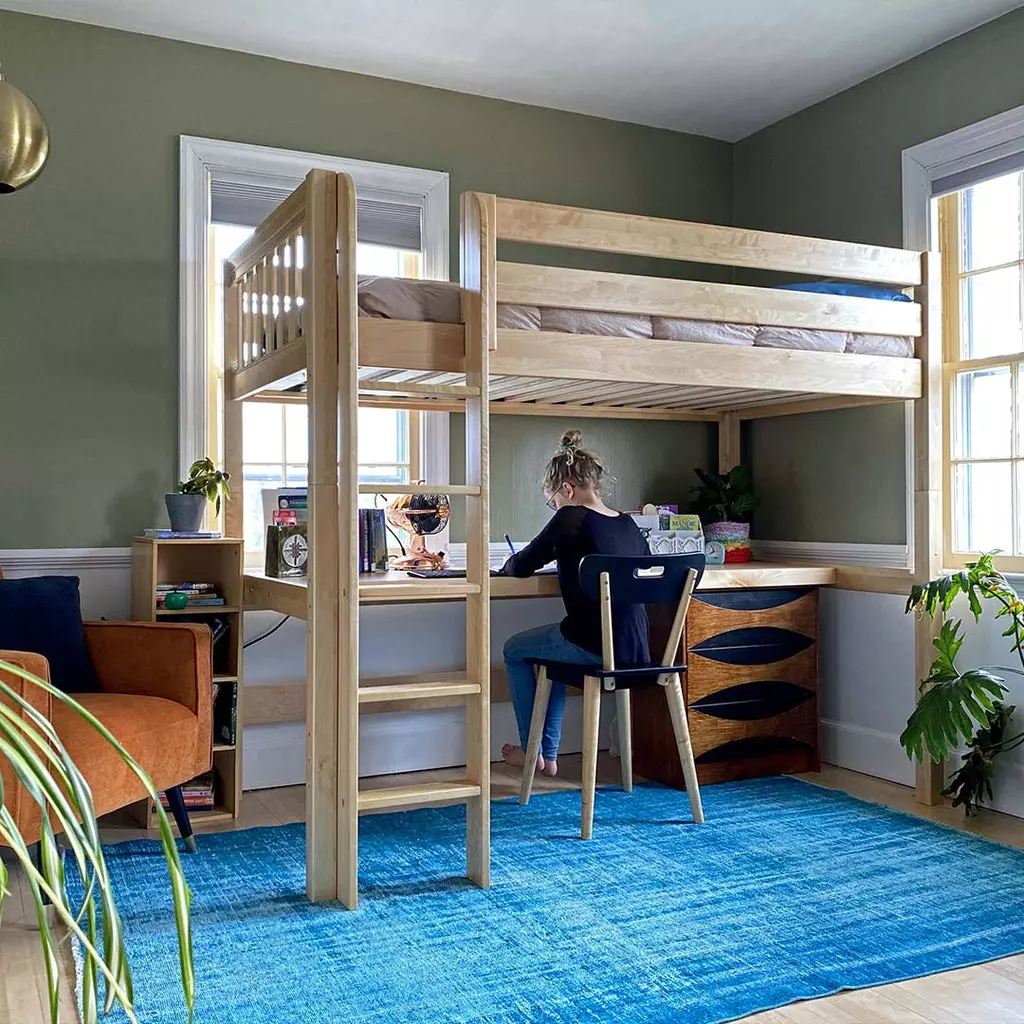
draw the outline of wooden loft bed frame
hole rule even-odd
[[[314,170],[225,266],[225,463],[229,472],[241,474],[242,400],[308,401],[310,408],[310,546],[308,679],[307,891],[311,899],[337,898],[355,907],[357,812],[402,803],[398,797],[366,802],[358,792],[356,757],[359,706],[367,688],[357,684],[360,587],[355,532],[357,406],[370,404],[467,412],[467,484],[422,486],[467,496],[467,577],[459,592],[467,602],[467,778],[450,792],[403,793],[409,803],[466,800],[468,876],[488,885],[489,700],[488,423],[491,413],[713,421],[719,424],[719,463],[723,472],[738,462],[742,420],[884,402],[905,403],[914,469],[907,494],[914,510],[913,568],[835,567],[839,587],[904,594],[912,580],[930,579],[941,568],[941,336],[940,270],[938,254],[571,208],[465,193],[461,202],[461,324],[360,318],[357,310],[355,190],[349,176]],[[505,329],[496,326],[499,303],[915,337],[913,359]],[[866,282],[912,291],[911,303],[497,261],[499,240]],[[447,680],[434,686],[419,680],[379,699],[425,706],[438,699],[460,699]],[[935,803],[939,774],[929,766],[919,776],[918,799]],[[930,660],[932,632],[921,622],[917,636],[918,678]],[[417,599],[441,599],[441,583],[416,581]],[[228,503],[225,530],[241,535],[241,507]],[[294,610],[294,595],[281,604]]]

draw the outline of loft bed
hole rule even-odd
[[[908,499],[915,512],[914,567],[831,566],[820,579],[846,588],[898,592],[938,571],[941,353],[939,263],[936,254],[533,203],[474,193],[462,195],[458,323],[450,286],[409,281],[385,287],[356,279],[356,198],[350,177],[315,170],[225,265],[225,462],[229,473],[241,471],[241,400],[308,401],[310,409],[310,575],[304,596],[291,584],[248,576],[266,606],[294,613],[305,601],[309,626],[308,680],[307,890],[311,899],[337,898],[356,906],[358,811],[450,801],[467,802],[467,874],[482,887],[488,885],[489,700],[488,422],[492,413],[717,421],[721,470],[737,464],[742,420],[884,402],[903,402],[907,409],[913,472],[908,474]],[[466,412],[467,485],[437,483],[392,489],[401,492],[445,490],[468,501],[466,581],[359,581],[355,539],[357,407],[372,404]],[[374,797],[359,795],[356,762],[359,705],[377,700],[425,707],[450,698],[467,704],[467,777],[449,787],[414,787]],[[382,687],[358,679],[358,615],[360,602],[414,599],[467,601],[467,671],[457,693],[449,680]],[[566,248],[878,285],[908,293],[905,301],[498,261],[499,241]],[[926,665],[931,636],[925,624],[918,630],[918,661]],[[228,505],[225,529],[240,534],[241,509]],[[831,352],[792,347],[822,334]],[[429,319],[401,319],[386,314],[409,309]],[[919,783],[922,794],[935,784],[931,776]]]

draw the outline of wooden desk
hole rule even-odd
[[[689,671],[684,687],[699,779],[703,783],[816,769],[819,764],[817,686],[817,588],[837,583],[837,567],[753,562],[741,565],[708,567],[690,610],[684,643]],[[633,694],[634,765],[638,774],[681,789],[684,784],[662,689],[654,688]],[[462,579],[420,580],[398,572],[365,577],[360,583],[361,606],[461,600],[472,588]],[[307,613],[306,579],[273,579],[259,572],[245,573],[244,598],[246,609],[270,609],[305,620]],[[546,575],[527,578],[492,577],[492,600],[559,597],[557,577]],[[303,717],[305,699],[291,687],[262,687],[249,705],[269,705],[262,722]],[[288,690],[287,699],[276,691]]]
[[[836,567],[787,563],[752,562],[741,565],[707,567],[698,591],[709,591],[777,587],[814,587],[835,584]],[[474,588],[461,579],[443,579],[427,580],[412,578],[401,571],[364,577],[360,582],[360,605],[367,605],[460,600]],[[247,610],[272,610],[303,619],[307,616],[307,578],[274,578],[254,569],[245,572],[244,600]],[[559,596],[558,580],[553,574],[526,578],[492,577],[491,594],[494,600]]]

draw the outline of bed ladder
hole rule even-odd
[[[339,460],[328,451],[318,466],[338,466],[334,524],[322,512],[332,504],[325,499],[318,523],[312,468],[310,479],[311,573],[310,620],[308,728],[321,730],[326,743],[309,748],[331,750],[329,693],[315,680],[336,677],[336,786],[332,786],[331,757],[308,765],[307,822],[319,822],[311,831],[307,823],[307,892],[312,900],[336,898],[352,910],[358,902],[358,816],[363,813],[465,802],[467,876],[481,887],[489,886],[490,803],[490,575],[489,571],[488,358],[493,337],[494,303],[481,303],[481,285],[493,275],[494,257],[473,260],[464,272],[462,308],[466,342],[466,385],[460,389],[466,420],[466,484],[439,483],[397,486],[359,485],[357,468],[358,394],[374,386],[358,380],[355,255],[356,231],[355,189],[348,175],[337,174],[338,265],[336,406],[330,399],[331,352],[310,359],[310,388],[316,388],[316,424],[310,424],[313,451],[318,437],[326,448],[337,437]],[[466,502],[467,571],[465,580],[416,581],[418,597],[459,595],[466,602],[466,671],[394,680],[359,680],[358,638],[359,603],[357,499],[359,494],[446,493]],[[466,769],[463,777],[452,781],[360,789],[358,777],[359,713],[364,709],[410,710],[455,704],[466,707]],[[493,248],[493,197],[490,210],[464,196],[462,215],[469,230],[463,234]],[[436,396],[451,402],[455,388],[420,384],[408,390],[423,396],[425,406]],[[324,638],[322,621],[313,628],[317,615],[337,622],[337,645]],[[331,564],[337,565],[337,604],[332,608],[329,589]],[[313,259],[318,250],[313,212],[310,249]],[[334,818],[337,833],[322,827]],[[316,693],[328,694],[318,710]],[[332,564],[332,539],[339,558]],[[329,295],[323,315],[330,318]],[[336,433],[332,415],[338,409]],[[315,295],[311,316],[317,316]]]

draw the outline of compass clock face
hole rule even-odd
[[[292,568],[300,568],[306,564],[308,552],[308,545],[305,537],[295,534],[284,540],[281,550],[281,556],[284,564]]]

